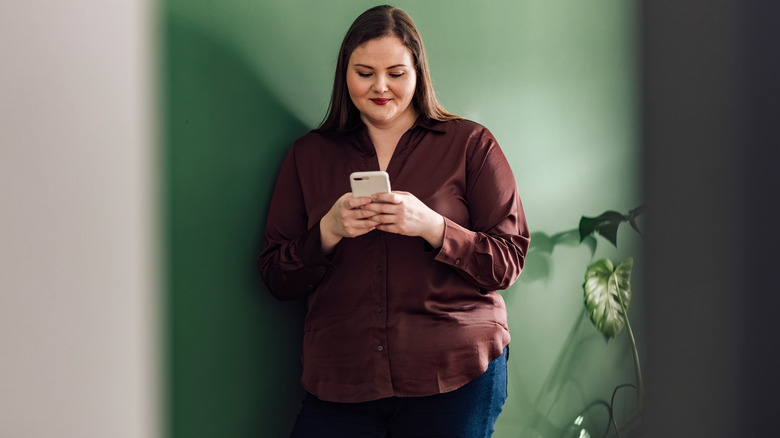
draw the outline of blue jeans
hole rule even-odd
[[[479,438],[492,436],[495,423],[507,397],[507,367],[508,349],[504,349],[503,355],[492,361],[484,374],[466,385],[452,392],[424,397],[393,397],[361,403],[336,403],[323,401],[310,394],[306,395],[290,438],[383,438],[388,437],[397,438],[416,437]]]

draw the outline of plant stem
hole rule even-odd
[[[618,278],[615,272],[612,273],[615,280],[616,290],[618,296],[618,300],[622,309],[632,348],[637,382],[637,400],[639,413],[641,414],[643,405],[643,382],[637,346],[633,332],[629,320],[627,309],[623,300],[622,294],[619,287]]]
[[[616,420],[614,416],[614,409],[615,397],[618,391],[622,388],[629,387],[633,388],[637,390],[636,386],[632,384],[624,384],[616,387],[613,391],[609,406],[609,411],[611,424],[615,427],[615,433],[618,438],[620,438],[620,434],[618,425]]]

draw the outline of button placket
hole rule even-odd
[[[377,335],[374,341],[374,352],[381,353],[384,357],[387,353],[387,313],[387,243],[385,234],[381,232],[377,232],[377,255],[375,260],[376,280],[377,293],[373,295],[374,299],[374,305],[373,310],[375,325],[374,325]],[[386,357],[380,360],[383,369],[387,368]]]

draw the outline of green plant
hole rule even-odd
[[[578,435],[571,436],[591,436],[583,425],[585,412],[595,407],[605,407],[608,414],[608,425],[604,433],[608,434],[610,428],[614,427],[616,436],[620,437],[621,433],[615,414],[615,398],[619,390],[632,388],[636,390],[638,416],[631,419],[641,420],[642,404],[644,388],[637,345],[628,316],[628,311],[631,300],[631,274],[633,266],[633,258],[629,258],[616,265],[610,260],[603,259],[593,262],[586,268],[583,289],[585,311],[596,328],[608,341],[614,338],[626,327],[628,332],[636,376],[636,384],[622,384],[615,387],[610,400],[597,400],[585,407],[572,424],[570,432]],[[627,222],[642,237],[637,220],[644,210],[642,205],[624,214],[614,211],[607,211],[595,217],[581,216],[578,228],[550,234],[542,232],[531,233],[531,243],[524,273],[520,281],[529,282],[549,279],[552,271],[552,256],[556,247],[571,247],[584,246],[588,248],[593,258],[597,249],[600,236],[617,248],[617,238],[620,225]]]
[[[614,339],[626,326],[632,348],[637,385],[629,384],[620,385],[613,390],[612,398],[608,408],[611,422],[619,438],[620,432],[614,413],[614,401],[616,393],[622,388],[633,387],[637,393],[637,404],[640,417],[642,410],[642,403],[644,388],[637,345],[628,315],[628,310],[631,299],[631,286],[630,282],[634,259],[630,257],[615,266],[610,259],[600,259],[587,266],[583,285],[584,303],[590,318],[594,325],[607,340]],[[626,215],[613,211],[608,211],[594,218],[582,216],[579,226],[580,243],[587,241],[595,253],[595,247],[590,239],[596,234],[601,235],[617,247],[617,231],[621,223],[627,222],[641,235],[635,219],[644,211],[641,205]]]

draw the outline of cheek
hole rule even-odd
[[[351,76],[348,76],[346,81],[347,85],[348,91],[351,97],[358,97],[364,94],[366,90],[363,81],[357,80]]]
[[[404,89],[404,94],[407,99],[411,100],[416,90],[416,79],[413,79],[405,84]]]

